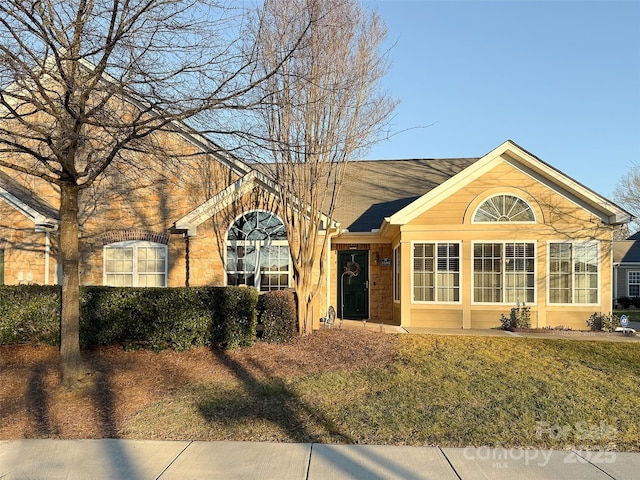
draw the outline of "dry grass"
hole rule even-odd
[[[168,399],[181,390],[194,385],[233,385],[244,380],[257,382],[272,378],[294,378],[338,369],[346,371],[383,365],[391,360],[393,354],[392,337],[358,330],[325,330],[284,345],[257,343],[252,347],[226,351],[213,350],[204,348],[181,352],[167,350],[156,353],[144,350],[126,351],[118,347],[103,348],[85,352],[83,356],[87,370],[87,379],[77,391],[66,391],[60,387],[58,350],[52,347],[0,346],[0,409],[2,416],[0,439],[55,437],[66,438],[92,438],[119,437],[132,419],[156,402]],[[133,436],[145,436],[144,431]]]
[[[52,348],[0,347],[0,406],[3,417],[0,439],[35,437],[91,438],[103,437],[212,440],[218,439],[345,443],[562,448],[584,448],[640,451],[640,381],[640,343],[491,337],[379,334],[358,329],[324,330],[287,345],[260,344],[229,352],[201,349],[184,352],[126,352],[116,347],[84,353],[90,376],[82,389],[71,393],[60,389],[57,371],[58,353]]]

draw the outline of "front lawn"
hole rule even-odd
[[[640,309],[634,309],[630,310],[615,310],[614,309],[613,314],[620,318],[623,315],[627,315],[629,321],[636,322],[640,322]]]
[[[87,438],[107,436],[150,439],[239,440],[300,442],[427,445],[613,449],[623,451],[640,451],[640,343],[491,337],[411,335],[394,335],[342,329],[321,331],[288,345],[258,345],[229,352],[203,349],[186,352],[127,352],[113,348],[87,352],[85,357],[91,369],[91,384],[79,392],[61,392],[55,371],[57,352],[49,348],[0,347],[0,405],[3,415],[0,438],[43,437]]]

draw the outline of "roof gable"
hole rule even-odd
[[[493,169],[499,162],[506,161],[533,178],[545,184],[574,203],[601,218],[603,222],[611,224],[628,223],[633,218],[630,214],[621,208],[523,149],[513,142],[508,140],[459,173],[447,180],[386,219],[389,224],[403,225],[409,222],[454,193],[470,184],[475,179]]]
[[[21,185],[4,172],[0,171],[0,198],[4,199],[6,202],[33,222],[36,228],[55,228],[59,223],[59,214],[56,209],[29,190]]]
[[[223,189],[203,203],[175,222],[171,230],[175,233],[183,233],[189,236],[193,236],[197,235],[197,228],[205,221],[235,202],[240,201],[242,197],[250,192],[253,188],[259,188],[267,194],[278,200],[278,194],[277,185],[262,173],[257,170],[252,170],[232,184]],[[327,216],[323,214],[322,219],[323,225],[322,229],[333,228],[337,227],[336,223],[331,221]],[[295,198],[292,207],[296,208]]]
[[[344,176],[334,214],[334,218],[339,221],[342,227],[352,232],[367,232],[380,228],[383,220],[406,207],[447,180],[464,170],[478,160],[478,158],[459,158],[457,159],[417,159],[395,160],[353,161],[347,163]]]

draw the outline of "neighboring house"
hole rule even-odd
[[[623,297],[640,297],[640,232],[631,236],[626,240],[614,242],[613,251],[614,273],[614,305],[617,304],[617,299]]]
[[[482,157],[465,159],[366,161],[349,162],[333,221],[326,220],[323,235],[330,235],[326,274],[318,303],[314,307],[315,327],[330,305],[347,318],[394,325],[457,328],[488,328],[500,325],[500,315],[523,303],[531,307],[532,325],[582,328],[593,311],[610,312],[612,303],[612,237],[615,226],[631,221],[631,214],[545,163],[509,140]],[[200,149],[209,160],[207,175],[196,175],[197,165],[190,169],[176,168],[170,183],[151,176],[137,188],[112,191],[125,177],[130,187],[139,181],[114,168],[105,172],[106,180],[82,199],[85,210],[81,233],[82,285],[136,285],[159,286],[206,285],[251,285],[263,291],[292,286],[292,274],[284,226],[279,219],[274,187],[262,175],[236,159],[212,152],[212,145],[195,135],[181,135],[181,140]],[[19,194],[28,186],[39,192],[36,184],[5,176],[0,178],[0,249],[4,254],[4,281],[10,285],[22,282],[45,283],[57,282],[55,254],[57,216],[51,213],[56,204]]]

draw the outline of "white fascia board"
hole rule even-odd
[[[489,154],[447,180],[424,195],[389,217],[387,222],[391,225],[399,225],[406,224],[455,192],[469,184],[479,176],[491,170],[499,159],[500,155],[494,155]]]
[[[607,223],[612,224],[628,223],[634,218],[631,214],[567,175],[525,151],[519,148],[511,148],[505,152],[507,156],[517,161],[521,165],[513,165],[540,182],[542,177],[556,187],[552,189],[578,206],[590,211]]]
[[[253,188],[258,187],[262,188],[268,193],[275,196],[277,193],[277,187],[272,180],[257,170],[252,170],[240,178],[235,182],[219,192],[204,203],[175,222],[174,228],[178,230],[185,230],[188,236],[195,236],[197,233],[197,227],[216,213],[231,204],[240,197],[250,192]],[[330,219],[326,215],[322,214],[322,220],[327,227],[334,230],[338,228],[340,224]]]
[[[379,232],[347,232],[341,233],[333,237],[333,243],[341,244],[348,243],[370,243],[377,244],[381,243],[383,244],[390,243],[390,239],[380,235]]]
[[[57,220],[49,218],[41,214],[1,187],[0,188],[0,198],[3,199],[16,210],[28,219],[33,222],[36,227],[44,225],[51,226],[52,229],[59,223]]]
[[[548,181],[547,185],[576,204],[591,211],[607,223],[628,223],[633,217],[626,211],[526,151],[510,140],[508,140],[485,155],[473,164],[388,218],[388,224],[393,225],[401,225],[409,222],[455,192],[464,187],[483,174],[489,171],[500,161],[508,161],[508,157],[520,164],[515,166],[540,182],[542,176]],[[535,171],[539,176],[531,174]]]
[[[230,204],[239,197],[247,193],[254,187],[256,178],[256,172],[252,171],[218,193],[192,211],[175,222],[175,228],[179,230],[185,230],[188,236],[195,236],[197,232],[197,227],[209,218]]]
[[[582,206],[589,205],[594,211],[594,213],[599,212],[599,216],[609,223],[628,223],[634,218],[630,213],[584,185],[531,154],[513,144],[513,148],[509,148],[505,153],[509,156],[520,162],[532,170],[536,171],[557,185],[561,185],[563,190],[569,191],[578,198],[584,200],[578,203]]]

